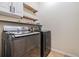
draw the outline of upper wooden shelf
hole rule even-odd
[[[23,3],[23,6],[28,9],[34,13],[39,12],[31,6],[25,3]]]

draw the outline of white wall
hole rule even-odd
[[[52,34],[51,38],[52,37],[51,43],[52,47],[53,50],[53,48],[56,49],[69,53],[74,55],[79,56],[79,46],[78,48],[79,42],[79,3],[64,2],[59,3],[61,2],[57,2],[53,4],[49,3],[50,4],[44,3],[40,3],[40,8],[39,13],[38,17],[39,15],[39,19],[41,23],[41,24],[45,25],[43,27],[43,29],[46,29],[51,30]]]

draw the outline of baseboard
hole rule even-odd
[[[57,49],[53,49],[53,47],[51,50],[57,53],[63,54],[65,58],[66,57],[79,57],[72,54],[61,51]]]

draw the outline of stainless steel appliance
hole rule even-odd
[[[45,57],[48,56],[49,52],[50,54],[51,48],[51,31],[41,31],[41,57]]]
[[[41,49],[40,42],[40,32],[31,32],[27,30],[29,28],[24,29],[23,27],[11,26],[4,26],[4,31],[2,37],[3,35],[2,41],[3,39],[2,44],[2,56],[7,57],[12,57],[10,56],[15,57],[37,57],[41,56],[40,53],[41,52],[40,47]]]

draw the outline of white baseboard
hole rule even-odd
[[[66,55],[70,57],[79,57],[72,54],[61,51],[57,49],[53,49],[53,47],[51,50],[62,54]]]

